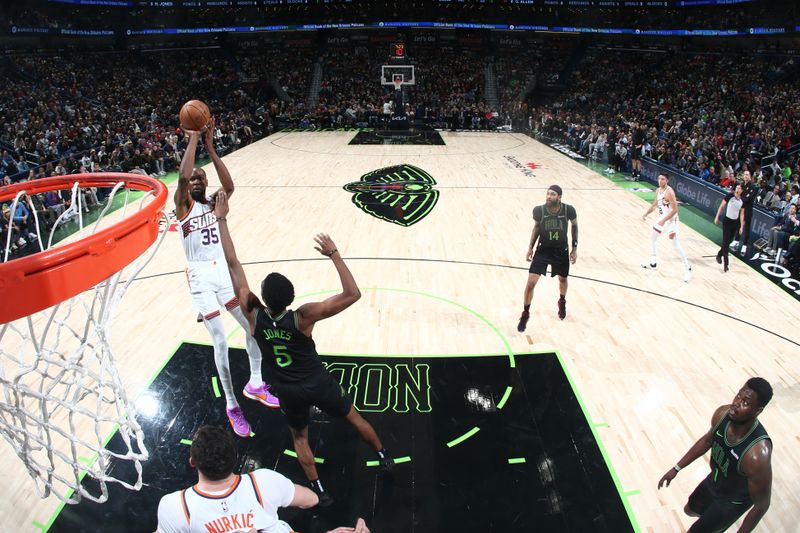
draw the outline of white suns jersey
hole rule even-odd
[[[669,214],[672,210],[670,202],[666,200],[666,193],[669,188],[669,186],[662,191],[660,188],[657,191],[657,204],[660,215],[663,217]],[[676,213],[669,222],[673,224],[678,221],[678,213]]]
[[[225,258],[220,238],[220,233],[216,217],[210,204],[191,200],[190,208],[186,215],[178,221],[180,225],[180,234],[186,258],[189,262],[218,260]]]
[[[247,533],[254,529],[259,532],[270,533],[290,533],[292,529],[285,523],[278,519],[278,508],[289,506],[294,497],[294,486],[291,481],[279,473],[266,469],[258,469],[246,475],[237,476],[232,486],[223,493],[211,494],[198,490],[195,486],[163,496],[158,506],[158,533]]]

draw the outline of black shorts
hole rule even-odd
[[[551,276],[557,275],[566,277],[569,273],[570,262],[569,259],[569,253],[565,244],[563,248],[539,245],[535,252],[529,270],[530,273],[545,275],[547,270],[547,266],[551,264]]]
[[[273,390],[280,400],[281,409],[289,426],[300,431],[309,425],[311,406],[315,406],[325,413],[334,418],[343,418],[348,415],[353,402],[340,385],[329,372],[325,371],[306,381],[294,383],[273,383]]]
[[[642,149],[640,146],[639,148],[633,147],[631,150],[631,156],[632,160],[640,160],[641,158]]]
[[[709,533],[726,530],[751,507],[752,503],[748,497],[736,499],[726,498],[717,494],[714,490],[710,475],[700,483],[689,497],[688,506],[694,512],[700,514],[700,518],[690,527],[689,532],[696,533]]]

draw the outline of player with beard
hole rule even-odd
[[[517,328],[519,332],[524,332],[529,318],[534,288],[541,275],[546,274],[547,266],[551,265],[551,276],[559,276],[560,297],[558,301],[558,316],[562,321],[566,316],[566,302],[565,298],[568,286],[569,266],[577,261],[578,230],[576,210],[573,206],[561,203],[562,189],[557,185],[553,185],[548,188],[544,205],[534,207],[533,212],[534,225],[526,258],[531,264],[527,283],[524,292],[524,306]],[[571,226],[572,236],[572,247],[570,252],[567,239],[568,221]],[[534,245],[538,244],[534,254]]]
[[[233,289],[220,238],[219,226],[213,210],[213,200],[219,192],[206,196],[208,182],[204,169],[194,168],[195,154],[201,132],[187,131],[189,141],[180,168],[178,184],[174,197],[176,217],[180,225],[180,234],[188,265],[186,270],[191,296],[195,307],[212,338],[215,363],[226,399],[226,414],[236,434],[243,438],[251,435],[251,429],[238,403],[233,390],[226,334],[220,312],[220,306],[230,312],[246,332],[250,331],[248,322],[241,310]],[[278,399],[270,393],[269,386],[261,380],[261,354],[258,345],[251,335],[246,333],[246,345],[250,366],[250,379],[243,391],[244,396],[257,401],[268,407],[276,408],[280,405]],[[234,192],[234,185],[228,169],[216,152],[213,143],[214,119],[212,118],[204,133],[204,143],[216,170],[224,192],[228,197]]]
[[[755,377],[748,380],[735,397],[732,404],[719,407],[712,416],[711,427],[659,481],[658,488],[669,485],[680,471],[710,450],[711,454],[710,465],[712,471],[696,488],[689,498],[684,510],[687,515],[699,518],[688,531],[693,533],[725,531],[750,508],[738,531],[744,533],[752,531],[770,507],[772,479],[771,461],[772,443],[766,430],[757,418],[773,396],[771,385],[763,378]]]

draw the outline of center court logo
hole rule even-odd
[[[439,197],[439,192],[432,187],[437,183],[426,171],[412,165],[403,164],[375,170],[362,176],[360,181],[350,183],[344,186],[345,191],[353,193],[352,202],[367,214],[406,227],[413,225],[427,216],[435,206]]]

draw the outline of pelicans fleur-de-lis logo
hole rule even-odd
[[[439,192],[432,187],[437,183],[426,171],[412,165],[402,164],[372,171],[361,177],[360,181],[349,183],[344,186],[345,190],[354,194],[352,200],[361,210],[375,217],[406,227],[413,225],[427,216],[438,202]]]

